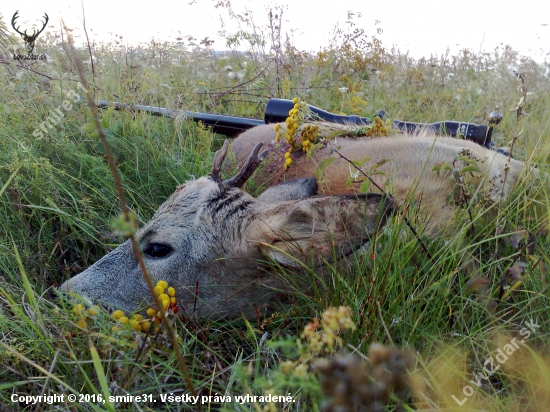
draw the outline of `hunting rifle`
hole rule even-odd
[[[183,115],[188,118],[211,127],[213,132],[233,137],[246,130],[256,126],[271,123],[284,122],[288,116],[288,112],[295,106],[291,100],[272,98],[266,104],[264,120],[197,112],[183,111],[151,106],[126,104],[115,102],[98,101],[98,108],[105,108],[113,107],[117,110],[126,109],[143,112],[153,115],[174,118],[179,115]],[[491,149],[494,145],[491,139],[494,126],[499,123],[503,116],[496,112],[492,112],[489,117],[489,125],[449,121],[445,121],[430,123],[417,123],[398,120],[393,120],[393,126],[398,129],[411,132],[421,129],[430,129],[436,133],[465,138]],[[365,125],[371,124],[372,120],[354,115],[348,116],[333,114],[308,104],[309,109],[321,119],[325,121],[344,124]],[[383,110],[375,114],[384,119],[387,115]]]

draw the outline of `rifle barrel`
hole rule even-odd
[[[127,104],[116,102],[99,101],[97,106],[100,108],[106,108],[113,107],[117,110],[126,109],[143,112],[156,116],[174,118],[181,116],[194,120],[196,122],[201,122],[207,126],[211,127],[213,132],[225,135],[230,137],[235,136],[246,130],[256,126],[265,124],[263,120],[233,116],[219,115],[199,112],[181,111],[159,107]]]
[[[288,116],[288,112],[293,108],[294,104],[291,100],[273,98],[269,100],[266,106],[264,120],[232,116],[220,115],[199,112],[181,111],[158,107],[126,104],[115,102],[99,101],[97,107],[102,108],[114,107],[116,110],[127,109],[144,112],[152,115],[170,117],[182,116],[204,124],[212,128],[213,132],[232,137],[250,128],[260,125],[285,121]],[[398,129],[413,132],[425,129],[430,129],[437,133],[468,139],[486,147],[490,148],[494,145],[491,140],[493,127],[502,117],[496,121],[490,121],[489,125],[449,121],[444,121],[432,123],[419,123],[394,120],[393,125]],[[330,122],[345,124],[368,125],[372,120],[354,115],[350,116],[337,115],[318,108],[314,106],[308,105],[309,109],[321,119]]]

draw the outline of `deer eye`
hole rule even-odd
[[[158,243],[150,243],[144,248],[143,253],[148,256],[158,258],[167,256],[173,249],[169,246],[164,244]]]

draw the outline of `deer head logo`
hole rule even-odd
[[[19,16],[18,15],[18,11],[16,11],[13,16],[11,22],[14,29],[17,33],[21,35],[26,44],[27,53],[31,54],[33,51],[35,46],[35,42],[37,38],[42,32],[46,26],[49,20],[49,18],[47,14],[44,15],[45,20],[42,27],[39,31],[34,30],[32,35],[27,34],[27,29],[23,32],[19,31],[19,26],[17,27],[15,26],[16,20]]]

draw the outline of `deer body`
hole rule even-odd
[[[390,137],[358,138],[338,138],[328,141],[328,145],[334,147],[346,158],[353,161],[369,158],[361,167],[368,174],[371,166],[380,161],[387,160],[385,164],[376,169],[384,174],[374,174],[370,177],[381,187],[394,196],[398,204],[402,205],[411,200],[417,201],[423,209],[422,215],[426,224],[424,233],[433,236],[442,233],[453,215],[455,207],[447,204],[447,195],[451,193],[454,182],[449,178],[449,172],[438,174],[433,171],[434,166],[455,160],[461,152],[476,159],[476,165],[481,172],[476,184],[488,185],[488,195],[494,202],[507,195],[516,182],[524,167],[524,163],[488,149],[468,140],[437,136],[431,134],[405,135]],[[318,166],[329,157],[338,158],[325,169],[323,183],[319,182],[319,194],[339,195],[357,193],[360,185],[366,178],[345,160],[332,153],[328,147],[320,149],[309,160],[305,154],[293,155],[294,161],[287,171],[283,171],[284,149],[278,149],[274,143],[276,134],[272,125],[254,127],[240,136],[231,143],[235,162],[240,166],[254,144],[262,142],[268,150],[263,169],[258,175],[261,180],[266,182],[268,187],[293,178],[315,176]],[[355,176],[355,182],[349,185],[350,176]],[[376,187],[371,185],[370,190],[376,192]],[[228,163],[227,167],[234,167],[235,163]],[[504,171],[509,167],[506,178]]]
[[[319,149],[313,159],[297,158],[286,174],[286,179],[310,177],[283,184],[282,152],[271,143],[275,136],[273,125],[254,127],[233,141],[233,165],[238,164],[242,170],[233,178],[222,182],[220,172],[228,144],[214,156],[212,175],[185,183],[160,207],[151,220],[135,235],[142,247],[146,264],[154,280],[165,280],[178,291],[178,301],[185,314],[203,317],[233,317],[241,314],[254,315],[256,308],[270,310],[282,288],[279,280],[264,263],[269,259],[281,265],[298,267],[297,261],[311,262],[332,261],[355,251],[383,224],[394,210],[394,202],[379,194],[355,194],[358,185],[345,186],[351,170],[348,163],[340,159],[330,165],[325,172],[326,183],[317,187],[313,178],[318,163],[329,156],[328,148]],[[451,189],[448,177],[431,172],[436,163],[452,162],[459,152],[466,150],[477,159],[480,171],[479,184],[494,182],[491,196],[497,199],[501,193],[506,195],[521,173],[523,164],[468,141],[430,136],[399,137],[364,139],[337,139],[335,144],[346,158],[356,160],[369,156],[372,162],[389,159],[381,168],[385,174],[373,177],[382,186],[388,179],[398,204],[409,198],[420,199],[426,213],[425,233],[436,235],[452,217],[453,209],[444,199]],[[88,269],[63,284],[61,290],[70,290],[127,311],[143,308],[151,299],[131,244],[127,241]],[[266,163],[261,178],[267,181],[269,188],[256,199],[239,189],[262,160]],[[502,188],[503,172],[509,163],[506,185]],[[261,144],[269,149],[258,156]]]

